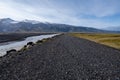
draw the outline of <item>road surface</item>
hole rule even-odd
[[[9,54],[4,57],[0,59],[0,80],[120,80],[120,50],[119,50],[112,48],[87,40],[79,38],[77,38],[67,35],[60,35],[62,36],[55,37],[52,39],[42,44],[38,44],[29,49],[25,51],[11,54]]]

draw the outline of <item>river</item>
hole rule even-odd
[[[3,43],[0,43],[0,56],[4,56],[6,53],[6,51],[8,51],[12,49],[20,50],[20,49],[24,47],[24,45],[25,45],[29,42],[34,42],[34,43],[38,41],[39,40],[41,40],[45,38],[51,38],[59,34],[49,34],[47,35],[33,36],[25,38],[24,40],[20,41],[15,41]]]

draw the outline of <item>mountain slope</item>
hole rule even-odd
[[[0,32],[109,32],[107,31],[102,30],[93,28],[78,26],[77,26],[62,24],[48,23],[44,23],[37,21],[31,20],[17,21],[13,20],[9,18],[4,18],[6,19],[1,19],[0,22]]]
[[[114,27],[109,27],[105,28],[105,30],[116,31],[120,31],[120,26],[112,26]]]

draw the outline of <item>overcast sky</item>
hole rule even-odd
[[[0,18],[11,18],[17,20],[23,20],[25,19],[36,20],[44,22],[60,23],[71,24],[71,25],[86,26],[90,27],[101,28],[111,26],[120,26],[120,0],[0,0]]]

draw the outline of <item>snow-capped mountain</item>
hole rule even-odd
[[[41,23],[39,21],[31,20],[26,19],[20,22],[23,22],[35,24]]]
[[[9,18],[3,18],[5,19],[0,19],[0,23],[5,24],[18,23],[18,21],[13,20]]]
[[[107,31],[93,28],[80,26],[76,26],[63,24],[46,23],[38,22],[40,21],[30,20],[16,21],[9,18],[3,18],[5,19],[0,19],[0,32],[109,32],[111,31]]]
[[[8,24],[12,22],[13,22],[15,21],[9,18],[3,18],[5,19],[0,19],[0,23],[4,24]]]

